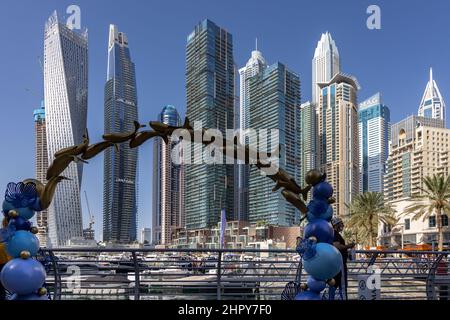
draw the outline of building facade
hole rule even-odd
[[[145,245],[150,244],[152,240],[151,229],[149,228],[143,228],[141,231],[141,235],[140,242]]]
[[[328,182],[333,186],[336,201],[332,206],[336,215],[345,215],[347,206],[351,203],[353,198],[359,191],[359,155],[357,97],[357,92],[359,85],[355,78],[338,72],[329,82],[319,84],[321,91],[318,109],[318,151],[319,167],[321,171],[326,173]]]
[[[339,51],[329,32],[323,33],[317,44],[312,61],[312,103],[317,104],[319,101],[321,90],[318,84],[321,83],[325,83],[331,80],[335,75],[341,71]]]
[[[240,118],[239,121],[239,128],[241,133],[245,132],[245,130],[250,128],[249,99],[250,101],[249,92],[249,82],[250,78],[263,71],[267,66],[266,62],[260,51],[256,48],[251,54],[251,56],[244,67],[239,70],[240,84],[239,113]],[[236,179],[238,180],[237,189],[235,192],[235,203],[236,201],[235,209],[237,216],[237,220],[242,221],[248,221],[248,205],[249,201],[248,196],[248,189],[250,166],[240,163],[237,168],[238,171]],[[240,135],[240,143],[244,144],[249,142],[245,138],[245,134]]]
[[[386,171],[386,164],[388,153],[388,146],[390,119],[390,111],[388,107],[381,102],[381,94],[378,93],[359,104],[358,116],[359,126],[359,146],[360,186],[360,192],[384,192],[384,178]]]
[[[405,209],[416,201],[414,197],[422,194],[424,186],[423,179],[434,174],[442,174],[447,177],[450,173],[449,155],[450,149],[450,129],[445,129],[443,120],[416,116],[411,116],[393,125],[392,125],[385,185],[385,194],[389,203],[394,209],[399,220],[396,226],[392,228],[383,225],[379,226],[379,243],[386,246],[393,245],[435,245],[437,232],[436,225],[436,216],[432,215],[429,219],[422,219],[414,220],[411,215],[404,215]],[[443,218],[444,243],[450,244],[450,232],[447,218]]]
[[[418,115],[424,117],[444,120],[445,124],[446,117],[445,102],[433,77],[433,72],[430,67],[429,79],[419,106]]]
[[[83,135],[86,131],[88,88],[88,45],[87,32],[80,32],[72,30],[59,20],[55,11],[46,22],[44,36],[44,98],[47,144],[49,165],[53,160],[54,153],[60,149],[82,143]],[[72,162],[62,174],[71,180],[66,180],[58,185],[52,202],[48,210],[48,229],[51,245],[55,247],[67,245],[70,239],[75,237],[82,238],[82,216],[80,200],[80,188],[82,179],[83,167],[82,162],[76,163]]]
[[[298,182],[300,185],[305,184],[305,179],[306,173],[310,170],[317,168],[317,122],[316,105],[308,101],[300,105],[300,144],[301,156],[300,173],[300,177]]]
[[[125,142],[116,148],[107,148],[104,153],[104,180],[103,203],[103,242],[129,243],[137,240],[137,181],[138,148],[131,149]],[[131,59],[127,36],[114,25],[110,25],[109,32],[107,79],[105,86],[104,101],[104,133],[123,132],[131,132],[135,130],[134,121],[138,121],[138,113],[135,70],[135,66]]]
[[[218,129],[225,136],[225,129],[234,129],[235,85],[235,67],[233,53],[232,35],[225,30],[209,20],[205,20],[196,26],[193,32],[187,37],[186,56],[186,74],[187,116],[192,124],[199,123],[204,127]],[[186,164],[185,171],[185,200],[186,228],[191,229],[209,228],[220,220],[220,213],[222,208],[226,209],[227,219],[231,219],[234,215],[234,164],[194,164],[194,158],[202,154],[205,147],[197,143],[192,147],[190,164]]]
[[[154,139],[154,149],[156,153],[153,172],[153,185],[157,188],[154,192],[154,196],[159,197],[152,200],[159,205],[153,207],[153,226],[154,233],[158,232],[153,239],[154,244],[170,244],[172,235],[174,228],[185,228],[184,199],[184,168],[182,164],[178,164],[178,161],[174,162],[171,157],[174,144],[169,136],[167,146],[161,138]],[[175,107],[171,105],[167,105],[160,112],[158,121],[171,126],[181,126],[181,119]]]
[[[417,194],[422,186],[422,178],[430,174],[437,173],[437,168],[441,162],[441,158],[446,156],[446,150],[441,150],[441,141],[437,141],[438,138],[435,132],[444,130],[444,120],[415,116],[410,116],[405,119],[392,125],[391,130],[391,138],[389,144],[389,153],[387,161],[387,171],[385,181],[385,189],[384,191],[387,201],[391,202],[409,198]],[[424,142],[434,141],[440,145],[433,146]],[[424,136],[424,130],[430,132]],[[424,140],[429,138],[434,140]]]
[[[34,115],[35,131],[35,169],[36,179],[43,183],[45,186],[46,182],[46,174],[48,167],[48,161],[47,144],[46,133],[45,110],[43,100],[40,108],[34,110],[33,115]],[[48,238],[48,210],[44,210],[36,213],[36,221],[38,229],[37,236],[42,247],[46,247]]]
[[[249,95],[250,127],[258,132],[258,151],[269,152],[280,145],[280,153],[279,166],[298,181],[300,174],[300,77],[292,72],[283,64],[275,63],[250,79]],[[273,182],[265,176],[253,165],[250,170],[249,187],[249,223],[255,224],[261,221],[271,225],[290,226],[299,221],[299,211],[284,199],[280,192],[272,192]],[[278,141],[272,141],[276,136],[267,137],[267,148],[263,147],[262,142],[266,139],[260,135],[265,130],[269,132],[273,129],[278,130]]]

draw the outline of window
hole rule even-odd
[[[430,216],[429,219],[429,228],[432,228],[436,227],[436,217],[434,216]]]
[[[444,215],[441,215],[441,223],[443,227],[446,226],[448,226],[448,216],[446,214],[442,214]]]
[[[405,230],[410,230],[410,219],[405,219],[404,222],[404,226]]]

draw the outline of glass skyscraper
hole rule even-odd
[[[60,149],[81,143],[86,129],[88,92],[88,42],[87,33],[72,30],[59,20],[55,11],[46,22],[44,37],[44,98],[47,142],[49,163],[52,163],[54,153]],[[82,162],[76,163],[72,162],[62,175],[70,179],[62,182],[58,185],[52,202],[48,210],[48,224],[51,246],[63,246],[68,245],[70,239],[82,237],[82,216],[80,200],[80,190],[83,168]]]
[[[225,30],[209,20],[204,20],[196,26],[193,32],[187,37],[186,56],[186,76],[187,116],[193,126],[195,121],[200,121],[203,127],[219,129],[225,137],[225,130],[234,128],[235,69],[233,53],[232,35]],[[193,146],[191,164],[186,164],[185,171],[185,197],[186,229],[193,229],[209,228],[219,222],[221,209],[226,209],[227,219],[234,217],[233,207],[234,183],[233,179],[235,167],[231,164],[193,164],[194,154],[200,154],[204,148],[201,144]]]
[[[299,182],[300,172],[300,82],[299,76],[287,69],[285,65],[278,62],[268,67],[250,79],[249,90],[249,108],[250,128],[256,130],[265,129],[269,130],[274,129],[279,129],[279,137],[280,152],[279,167],[287,171],[295,180]],[[273,181],[262,175],[260,171],[253,165],[250,170],[249,187],[249,220],[251,224],[262,222],[272,225],[289,226],[299,222],[299,211],[284,199],[280,192],[272,192]],[[272,150],[277,146],[269,140],[267,151]],[[261,137],[258,142],[261,143]]]
[[[35,126],[35,167],[36,179],[46,185],[46,172],[48,168],[48,158],[47,147],[46,128],[45,113],[44,102],[42,101],[40,108],[34,110],[33,114]],[[37,236],[42,247],[47,246],[48,230],[48,210],[44,210],[36,213],[36,219],[38,230]]]
[[[390,111],[388,107],[381,102],[381,94],[378,93],[359,104],[358,116],[359,126],[359,146],[360,186],[360,192],[383,192],[384,180],[384,176],[386,172],[386,162],[388,154],[388,137],[390,121]]]
[[[169,136],[167,146],[161,138],[157,137],[154,141],[153,183],[153,201],[154,205],[153,208],[152,227],[154,236],[153,241],[154,244],[170,244],[172,233],[178,228],[183,228],[185,224],[184,207],[184,167],[178,163],[173,162],[171,156],[174,144]],[[175,107],[171,105],[167,105],[162,110],[157,120],[171,126],[181,126],[181,119]]]
[[[137,240],[137,176],[138,148],[130,149],[127,143],[119,144],[118,150],[111,148],[106,149],[104,153],[104,181],[103,204],[103,240],[108,242],[127,243]],[[127,36],[123,32],[119,32],[117,26],[110,24],[109,35],[107,79],[104,95],[104,133],[123,132],[129,132],[135,130],[134,121],[138,121],[138,113],[135,71],[135,66],[131,59]]]
[[[317,163],[317,124],[316,105],[308,101],[300,105],[300,117],[301,121],[300,128],[300,143],[301,157],[300,174],[300,178],[298,182],[301,185],[305,184],[305,178],[306,174],[309,170],[316,169]]]

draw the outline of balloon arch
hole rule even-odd
[[[71,163],[91,159],[108,148],[128,141],[130,148],[135,148],[154,137],[161,137],[166,143],[175,130],[183,130],[192,137],[196,134],[186,117],[183,127],[170,126],[160,122],[148,122],[152,130],[139,131],[144,125],[134,122],[135,128],[132,132],[104,134],[101,142],[90,145],[87,129],[81,144],[62,149],[54,154],[54,160],[47,170],[46,185],[35,179],[27,179],[21,182],[8,184],[2,207],[4,217],[0,234],[0,264],[4,265],[0,275],[0,279],[4,287],[13,294],[11,300],[49,300],[44,284],[46,273],[42,264],[36,258],[39,248],[39,242],[36,236],[38,229],[29,221],[37,211],[45,210],[50,206],[57,184],[66,179],[61,174]],[[295,296],[295,300],[321,300],[320,292],[324,290],[327,285],[334,286],[334,277],[341,271],[342,259],[341,254],[333,245],[334,231],[330,223],[333,213],[331,205],[335,200],[332,198],[333,190],[330,184],[325,181],[326,175],[316,170],[309,171],[305,176],[306,188],[301,188],[285,170],[279,168],[275,174],[265,174],[277,184],[272,191],[276,191],[281,188],[283,197],[303,213],[308,222],[304,231],[304,237],[296,249],[302,258],[303,265],[309,276],[306,283],[299,286]],[[261,163],[258,156],[253,160],[251,155],[255,155],[248,145],[240,145],[236,140],[230,144],[234,146],[234,158],[255,166],[262,171],[271,165]],[[307,194],[312,189],[312,200],[306,205]],[[223,139],[221,150],[231,142]],[[212,141],[202,141],[207,146]],[[202,135],[207,129],[200,129]],[[246,157],[241,159],[242,154]]]

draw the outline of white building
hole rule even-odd
[[[419,106],[418,115],[423,117],[439,119],[444,120],[445,124],[445,103],[437,85],[433,78],[432,68],[430,68],[430,77],[421,101]]]
[[[385,182],[385,198],[394,209],[399,220],[397,225],[393,229],[383,225],[379,226],[379,243],[384,246],[399,246],[403,244],[410,245],[435,245],[437,232],[436,223],[436,215],[432,214],[430,218],[413,220],[413,214],[405,215],[405,208],[414,203],[414,197],[422,194],[425,187],[423,181],[425,177],[437,174],[450,175],[449,155],[450,151],[450,129],[444,128],[443,120],[416,116],[410,116],[392,126],[386,177]],[[444,236],[444,244],[450,243],[450,232],[446,215],[442,221]]]
[[[359,147],[357,101],[357,92],[360,87],[355,77],[341,73],[337,73],[328,83],[320,83],[321,93],[317,108],[318,148],[318,155],[319,169],[327,174],[327,179],[334,189],[334,196],[337,200],[332,206],[336,215],[344,216],[347,212],[348,206],[352,200],[359,192]]]
[[[44,94],[46,117],[46,130],[49,164],[53,163],[53,154],[60,149],[81,143],[86,129],[88,84],[88,51],[87,32],[81,33],[70,29],[64,24],[59,21],[55,11],[50,17],[45,25],[44,46]],[[48,213],[48,224],[50,240],[53,247],[68,245],[70,239],[75,237],[82,238],[83,234],[82,225],[82,215],[80,201],[80,189],[83,169],[81,161],[77,164],[72,162],[62,174],[71,180],[65,180],[58,185]]]
[[[151,233],[151,228],[143,228],[141,231],[141,243],[144,244],[150,244],[152,242]]]
[[[262,54],[257,48],[257,41],[255,51],[252,51],[251,56],[245,66],[239,69],[240,83],[239,117],[239,129],[242,130],[249,129],[250,119],[250,110],[249,103],[250,99],[249,94],[249,79],[259,73],[267,67],[267,63]],[[236,167],[237,175],[235,193],[235,206],[236,218],[237,220],[246,221],[248,220],[248,195],[249,173],[249,165],[240,164]],[[241,134],[240,139],[241,144],[245,144],[245,136]]]
[[[317,44],[312,62],[312,101],[310,102],[317,104],[319,101],[321,90],[318,84],[321,83],[328,83],[335,75],[341,71],[339,53],[336,45],[329,32],[325,32],[321,37]]]

